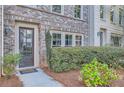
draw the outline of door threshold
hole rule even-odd
[[[18,71],[29,69],[34,69],[38,67],[30,66],[32,67],[26,67],[16,68],[17,72]]]

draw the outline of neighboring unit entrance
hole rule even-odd
[[[22,53],[22,59],[19,65],[19,68],[28,67],[34,66],[34,29],[32,28],[27,28],[19,27],[19,51],[21,55]]]

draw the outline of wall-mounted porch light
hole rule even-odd
[[[4,29],[6,36],[8,33],[13,32],[12,28],[10,26],[6,25],[5,24]]]

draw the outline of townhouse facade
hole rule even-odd
[[[0,4],[0,58],[2,55],[2,6]],[[1,64],[1,59],[0,62]]]
[[[36,67],[40,67],[41,65],[46,63],[46,57],[45,32],[49,30],[52,37],[51,47],[72,47],[79,46],[77,47],[84,46],[108,46],[123,47],[124,45],[124,29],[123,31],[124,24],[123,20],[124,12],[124,7],[119,5],[115,6],[111,5],[62,5],[17,5],[13,6],[11,5],[7,5],[5,6],[4,7],[4,54],[11,53],[20,53],[23,55],[23,59],[17,67],[17,69],[29,68]]]
[[[124,24],[124,6],[118,5],[95,5],[90,6],[90,14],[89,18],[90,16],[89,29],[89,33],[90,31],[89,38],[90,46],[109,46],[120,47],[124,47],[124,28],[123,30]]]
[[[86,5],[82,6],[78,5],[32,5],[17,5],[13,6],[9,5],[8,6],[4,6],[4,54],[11,53],[9,52],[16,53],[20,53],[24,55],[22,60],[18,66],[17,65],[17,69],[20,69],[34,67],[39,67],[44,63],[46,62],[46,55],[45,36],[45,32],[49,30],[52,36],[52,47],[69,47],[80,46],[84,46],[88,45],[88,23],[89,7]]]
[[[2,5],[0,5],[0,77],[1,75],[1,67],[2,59],[1,61],[2,53],[3,53],[2,50]]]

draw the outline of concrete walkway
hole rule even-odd
[[[63,85],[59,83],[59,82],[55,80],[51,77],[49,76],[44,72],[42,71],[44,70],[38,69],[37,68],[38,72],[29,73],[25,74],[20,74],[20,72],[17,73],[17,77],[18,75],[20,79],[23,83],[23,86],[26,87],[62,87]]]

